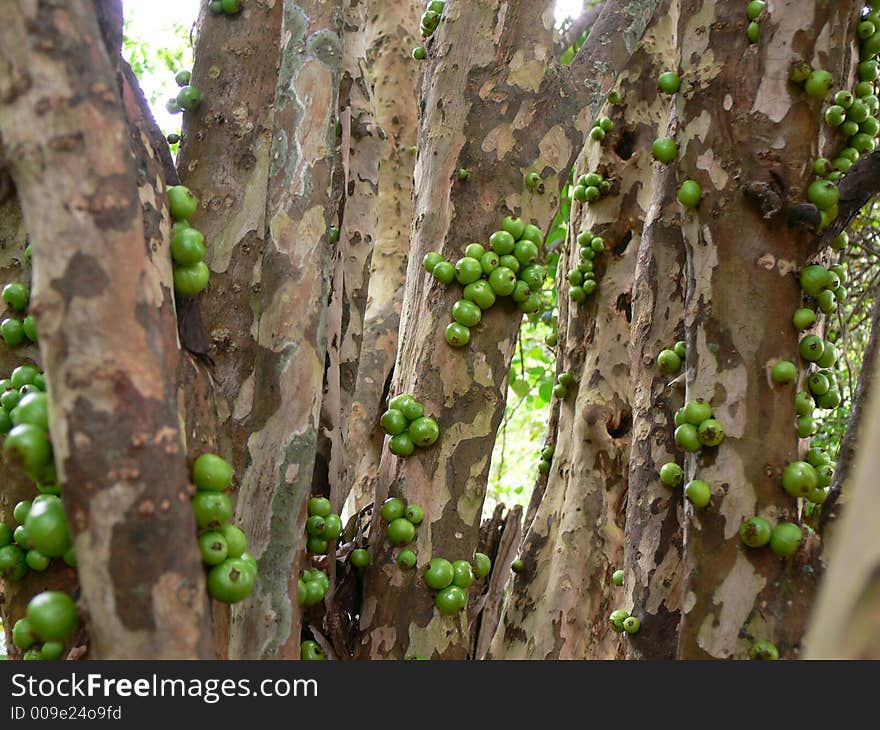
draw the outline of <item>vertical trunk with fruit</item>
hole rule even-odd
[[[745,10],[741,5],[684,0],[678,20],[678,42],[683,86],[676,98],[678,116],[679,178],[697,181],[678,193],[684,205],[682,228],[687,254],[685,321],[687,347],[686,401],[708,401],[725,434],[718,446],[707,446],[719,430],[701,426],[703,437],[686,460],[686,480],[703,480],[689,492],[699,498],[700,486],[712,496],[704,510],[686,502],[684,518],[684,581],[678,656],[684,658],[745,657],[753,641],[772,641],[784,657],[796,657],[814,587],[810,541],[786,560],[768,547],[746,548],[737,534],[743,521],[758,514],[773,524],[797,520],[797,500],[781,489],[782,470],[799,456],[795,426],[795,384],[779,384],[769,377],[772,364],[783,358],[798,363],[798,341],[790,320],[802,297],[795,276],[815,238],[816,215],[808,227],[796,226],[797,204],[810,182],[809,174],[818,144],[823,108],[788,79],[792,65],[801,61],[829,71],[838,86],[848,87],[851,73],[850,43],[856,9],[846,4],[801,3],[797,10],[766,8],[756,22],[760,34],[746,30]],[[707,416],[696,409],[690,416],[691,423]],[[655,630],[646,620],[642,631]]]

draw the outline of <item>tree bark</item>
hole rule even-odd
[[[760,43],[750,45],[743,31],[741,6],[683,0],[678,21],[679,57],[685,87],[677,98],[681,120],[679,178],[694,178],[703,188],[698,210],[683,213],[683,233],[688,257],[685,314],[687,350],[686,399],[708,399],[727,432],[723,444],[686,458],[686,479],[701,478],[713,487],[712,504],[698,513],[688,502],[684,519],[684,587],[678,654],[679,658],[746,657],[751,640],[772,640],[784,658],[797,657],[816,578],[810,566],[816,550],[810,539],[797,555],[785,561],[768,549],[747,550],[737,535],[742,520],[759,513],[773,522],[797,518],[797,503],[781,489],[781,473],[786,463],[797,459],[793,386],[777,386],[769,379],[769,366],[777,357],[798,361],[797,338],[789,320],[801,297],[795,276],[814,237],[775,218],[766,219],[741,190],[756,183],[783,190],[783,199],[804,192],[822,120],[819,106],[785,83],[791,63],[802,59],[829,70],[842,88],[850,78],[849,37],[855,18],[855,7],[810,2],[800,4],[798,13],[771,13]],[[815,30],[808,40],[802,35],[805,25]]]
[[[83,599],[89,614],[91,655],[100,658],[179,658],[207,656],[209,643],[204,578],[194,539],[185,454],[178,420],[173,382],[178,353],[167,244],[169,224],[163,182],[147,186],[139,178],[116,74],[102,44],[94,9],[87,4],[16,3],[0,33],[0,131],[6,144],[33,251],[33,310],[40,322],[40,349],[51,394],[50,427],[62,492],[78,557]]]

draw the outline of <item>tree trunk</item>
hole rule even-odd
[[[104,50],[93,6],[18,3],[0,32],[3,49],[0,125],[33,249],[33,311],[39,319],[41,351],[50,392],[51,432],[58,474],[78,558],[82,594],[89,615],[91,655],[100,658],[179,658],[207,656],[208,625],[203,573],[194,541],[185,454],[176,409],[174,380],[178,351],[167,243],[169,221],[161,176],[147,182],[139,174],[114,64]],[[47,105],[39,101],[50,97],[57,103]],[[145,173],[161,173],[158,165]]]
[[[768,549],[747,550],[737,536],[742,520],[761,513],[773,523],[797,517],[797,503],[781,489],[782,468],[797,457],[798,440],[794,428],[794,387],[773,384],[768,368],[778,357],[798,361],[797,337],[789,318],[801,299],[795,275],[814,236],[786,225],[782,212],[763,214],[742,190],[771,189],[788,205],[789,194],[798,200],[806,186],[822,119],[820,106],[786,82],[792,62],[803,60],[831,71],[840,86],[847,88],[850,75],[849,40],[856,9],[843,4],[801,3],[797,12],[770,12],[759,44],[747,42],[740,5],[683,0],[678,21],[679,56],[685,89],[676,97],[682,124],[678,134],[680,179],[693,178],[703,187],[698,210],[683,213],[683,230],[688,259],[685,310],[687,350],[686,399],[708,399],[727,433],[722,445],[687,457],[686,479],[704,479],[714,490],[711,504],[700,512],[685,504],[683,601],[678,653],[680,658],[746,657],[751,640],[774,641],[782,657],[796,657],[814,587],[814,574],[808,567],[815,551],[809,543],[794,557],[784,561]],[[815,32],[804,37],[805,25]]]

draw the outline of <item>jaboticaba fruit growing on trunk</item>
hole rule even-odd
[[[452,584],[455,574],[453,565],[447,560],[443,558],[433,558],[424,569],[423,576],[426,584],[431,588],[435,590],[441,590]]]
[[[804,461],[796,461],[790,463],[784,467],[782,481],[783,487],[787,493],[794,497],[806,497],[818,484],[818,476],[813,466]]]
[[[801,529],[795,524],[790,522],[783,522],[776,526],[771,533],[770,544],[771,549],[777,554],[783,557],[788,557],[794,554],[797,550],[801,542],[803,537]]]
[[[749,655],[750,659],[757,660],[778,660],[779,658],[778,650],[774,644],[768,641],[760,640],[754,642],[750,650]]]
[[[756,548],[761,547],[769,543],[772,530],[770,523],[764,518],[759,516],[754,516],[743,521],[739,532],[742,542],[750,547]]]
[[[716,419],[710,418],[703,421],[698,427],[697,431],[699,440],[702,445],[711,447],[719,445],[724,439],[725,434],[723,425]]]
[[[683,470],[676,462],[669,462],[662,465],[659,471],[660,480],[665,485],[672,488],[678,487],[681,483],[683,479]]]
[[[700,509],[705,508],[711,502],[711,488],[709,484],[702,480],[692,480],[685,486],[685,494],[689,501],[693,504],[695,508]]]

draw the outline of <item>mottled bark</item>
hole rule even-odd
[[[439,422],[442,436],[436,445],[402,460],[383,452],[382,464],[390,467],[391,481],[377,485],[376,500],[381,501],[389,491],[422,505],[427,516],[416,535],[420,566],[434,556],[470,560],[474,553],[493,440],[503,412],[510,361],[521,314],[505,300],[485,312],[466,351],[449,348],[443,337],[451,306],[460,295],[456,286],[446,290],[421,270],[421,259],[429,250],[438,250],[448,259],[457,260],[468,240],[486,241],[506,213],[516,213],[546,229],[558,204],[558,189],[583,133],[571,126],[577,111],[570,106],[566,128],[554,121],[570,101],[559,92],[559,69],[547,61],[552,42],[549,12],[540,17],[534,3],[483,0],[471,3],[449,3],[434,39],[423,86],[418,156],[415,175],[414,227],[401,322],[399,347],[392,392],[411,392]],[[434,611],[432,594],[414,571],[404,576],[395,566],[381,529],[370,535],[374,567],[366,573],[361,621],[363,657],[402,657],[408,654],[449,658],[466,656],[466,618],[440,618]],[[542,173],[545,194],[525,190],[523,176],[532,169]],[[466,186],[456,180],[459,167],[471,172]],[[547,98],[550,89],[560,96]]]
[[[231,658],[291,658],[299,655],[300,614],[296,602],[297,579],[304,538],[305,509],[314,468],[326,349],[326,309],[329,284],[328,257],[328,230],[333,220],[333,175],[337,151],[337,104],[343,52],[341,0],[283,3],[280,64],[276,85],[266,213],[267,236],[259,269],[259,316],[256,326],[256,351],[248,436],[237,511],[259,563],[259,583],[250,598],[232,608]]]
[[[163,658],[207,656],[208,641],[204,579],[193,535],[185,455],[175,406],[174,375],[178,355],[176,325],[169,286],[168,223],[163,180],[145,182],[151,162],[139,171],[135,156],[150,147],[134,148],[117,77],[103,44],[93,9],[86,4],[18,2],[0,31],[0,122],[33,251],[33,310],[40,322],[40,347],[50,392],[51,433],[63,496],[78,557],[82,596],[90,618],[92,656],[100,658]]]
[[[880,449],[874,449],[880,442],[880,397],[875,379],[872,386],[852,477],[847,484],[847,509],[840,519],[831,550],[828,568],[811,617],[809,631],[805,639],[806,657],[816,659],[880,659],[880,531],[880,494],[876,487],[876,476],[880,467]]]
[[[785,81],[792,62],[801,59],[829,70],[839,86],[846,86],[850,75],[849,39],[857,9],[846,4],[800,3],[797,12],[771,12],[764,24],[760,43],[750,45],[743,30],[741,5],[683,0],[678,21],[679,57],[684,83],[679,97],[679,178],[693,178],[703,187],[699,210],[684,212],[682,225],[687,254],[685,318],[687,349],[686,399],[708,399],[727,432],[723,444],[686,458],[686,479],[705,479],[714,490],[710,506],[698,512],[687,502],[684,519],[684,584],[678,655],[682,658],[744,658],[753,639],[773,640],[783,657],[796,658],[814,588],[814,545],[808,539],[797,555],[785,561],[768,549],[747,550],[737,535],[742,520],[759,513],[773,522],[797,518],[797,503],[781,489],[781,474],[786,463],[797,459],[793,385],[781,386],[770,381],[768,367],[777,357],[798,361],[796,334],[789,321],[801,298],[796,276],[814,235],[788,226],[778,216],[767,219],[741,189],[759,182],[799,197],[807,186],[821,126],[821,107]]]
[[[650,149],[667,106],[656,91],[656,72],[671,49],[668,19],[661,11],[615,84],[624,97],[623,105],[606,105],[600,112],[614,121],[616,128],[601,144],[588,139],[575,171],[575,176],[597,170],[614,181],[611,194],[590,206],[573,203],[565,254],[556,273],[560,299],[567,298],[566,272],[578,264],[577,233],[588,230],[605,239],[606,251],[595,257],[598,291],[583,304],[567,303],[567,325],[561,333],[557,370],[572,372],[577,382],[560,408],[552,467],[543,496],[521,550],[527,569],[516,577],[493,654],[497,658],[530,658],[553,659],[614,658],[623,652],[623,644],[607,623],[608,613],[623,606],[623,591],[611,583],[611,574],[622,565],[624,517],[631,429],[629,342],[633,272],[644,218],[650,200],[652,165]]]
[[[366,28],[368,72],[372,86],[376,121],[382,130],[384,139],[379,166],[378,192],[375,203],[378,222],[370,267],[368,296],[364,318],[362,343],[355,386],[345,436],[346,460],[343,485],[351,491],[350,512],[355,513],[372,501],[384,436],[378,422],[397,349],[399,320],[404,288],[412,215],[413,167],[415,156],[411,151],[418,131],[417,88],[424,66],[410,57],[411,49],[418,44],[418,20],[423,4],[414,0],[406,0],[379,9],[372,7],[368,13]]]

